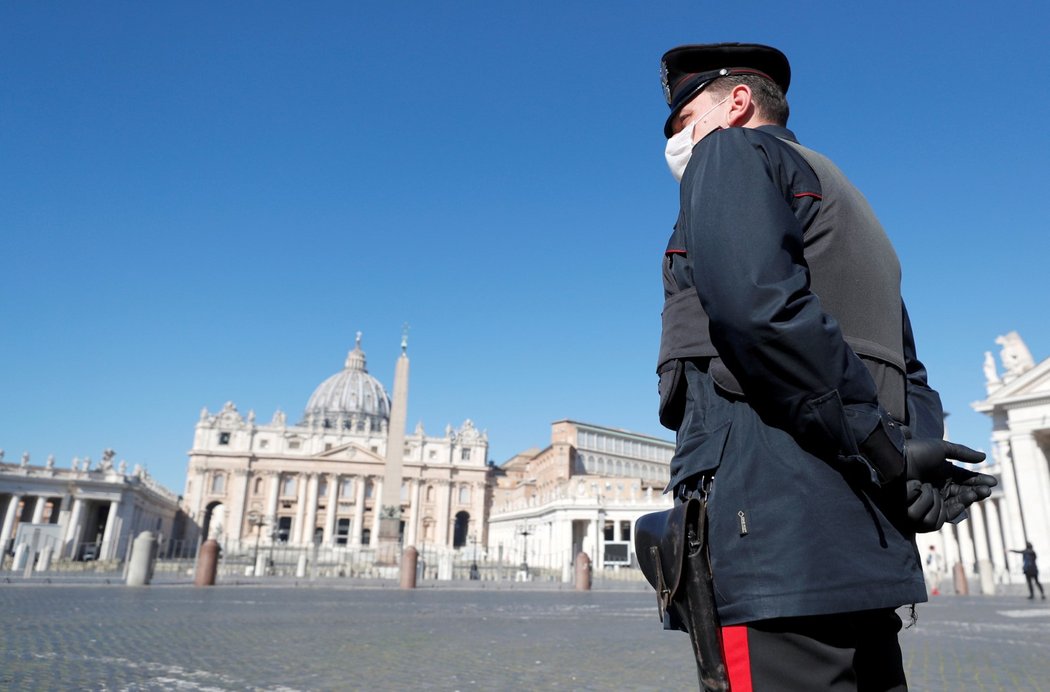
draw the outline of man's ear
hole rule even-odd
[[[752,94],[750,88],[746,85],[740,84],[734,86],[730,92],[729,97],[729,108],[726,115],[728,125],[731,127],[738,127],[745,126],[755,115],[755,108],[752,98]]]

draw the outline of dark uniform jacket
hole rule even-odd
[[[895,253],[865,199],[827,159],[798,145],[792,133],[782,127],[717,130],[697,143],[681,184],[681,211],[664,258],[665,307],[659,364],[662,423],[678,432],[669,489],[694,486],[700,476],[713,476],[709,506],[709,538],[717,605],[723,624],[898,606],[925,600],[926,592],[913,534],[905,525],[902,479],[881,486],[878,474],[858,448],[878,426],[900,447],[907,424],[917,435],[939,437],[944,433],[939,396],[927,386],[925,369],[916,358],[908,318],[900,297],[900,271]]]

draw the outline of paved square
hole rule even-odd
[[[655,598],[647,591],[566,591],[483,588],[422,588],[410,592],[388,587],[284,586],[227,586],[199,589],[187,586],[41,586],[0,584],[0,689],[27,690],[398,690],[421,689],[448,690],[651,690],[696,689],[686,634],[663,632],[656,617]],[[1050,690],[1050,606],[1018,597],[941,597],[919,609],[918,623],[900,636],[913,690]]]

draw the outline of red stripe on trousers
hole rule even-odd
[[[721,627],[724,660],[732,692],[752,692],[752,685],[747,630],[746,625]]]

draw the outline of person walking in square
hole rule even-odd
[[[1015,550],[1011,549],[1011,552],[1022,554],[1022,567],[1029,593],[1028,600],[1034,599],[1034,593],[1033,584],[1038,587],[1042,599],[1045,600],[1045,593],[1041,584],[1038,579],[1037,555],[1033,548],[1031,542],[1026,542],[1026,546],[1024,550]]]

